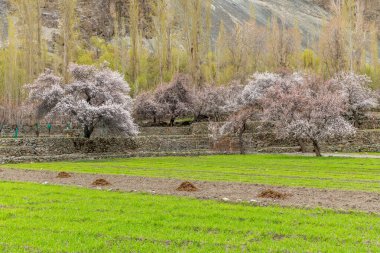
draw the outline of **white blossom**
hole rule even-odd
[[[32,103],[37,105],[37,116],[44,117],[53,120],[57,118],[65,118],[69,121],[80,124],[84,129],[84,136],[89,138],[95,129],[101,123],[108,128],[111,133],[117,133],[125,135],[136,135],[138,131],[137,125],[133,121],[131,114],[132,106],[132,100],[129,95],[130,89],[128,84],[120,74],[107,68],[98,69],[92,66],[74,65],[70,65],[70,71],[73,79],[69,84],[63,85],[60,78],[55,76],[50,72],[46,72],[39,77],[33,84],[28,85],[29,93],[28,103]]]
[[[170,118],[170,122],[173,127],[176,118],[189,115],[193,112],[193,97],[191,92],[189,88],[190,79],[187,75],[179,74],[174,77],[173,81],[169,85],[165,85],[158,87],[155,93],[155,101],[160,105],[161,109],[162,117]]]
[[[285,89],[278,85],[272,87],[268,91],[263,101],[263,120],[274,124],[277,135],[281,138],[291,138],[299,140],[310,140],[313,144],[317,155],[320,155],[320,143],[326,140],[336,138],[341,138],[355,134],[355,128],[341,116],[347,111],[346,97],[343,92],[330,82],[326,82],[315,77],[305,77],[304,82]]]
[[[346,101],[348,106],[346,115],[354,121],[355,125],[359,125],[360,121],[364,116],[366,111],[377,107],[378,103],[376,94],[369,86],[372,82],[367,76],[363,75],[359,75],[352,73],[338,73],[334,78],[330,80],[331,85],[335,85],[342,90],[343,94],[346,98]]]

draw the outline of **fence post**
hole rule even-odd
[[[48,132],[49,138],[51,134],[52,124],[51,123],[48,123],[47,128],[48,128]]]
[[[19,129],[17,124],[15,130],[13,137],[15,139],[17,139],[19,134]]]

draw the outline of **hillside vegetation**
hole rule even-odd
[[[257,1],[230,0],[184,1],[163,0],[155,1],[141,1],[137,0],[123,1],[110,0],[104,1],[63,0],[59,1],[45,0],[34,1],[20,0],[0,0],[1,39],[3,48],[0,53],[0,103],[10,114],[5,118],[23,118],[19,109],[25,98],[24,85],[31,82],[47,67],[64,77],[66,84],[69,80],[69,65],[73,63],[102,66],[106,61],[110,68],[122,74],[131,87],[133,96],[167,82],[178,72],[190,74],[193,86],[200,87],[207,85],[226,85],[239,82],[243,85],[253,73],[268,71],[274,72],[291,71],[312,72],[327,79],[342,71],[351,71],[367,75],[373,79],[372,87],[379,86],[380,69],[378,43],[377,4],[370,1],[344,0],[332,7],[323,2],[307,0]]]

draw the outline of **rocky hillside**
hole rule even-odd
[[[295,20],[299,25],[304,35],[316,35],[324,17],[328,17],[328,12],[320,6],[314,3],[310,0],[264,0],[266,1],[258,0],[214,0],[214,19],[215,23],[220,23],[221,19],[229,28],[232,28],[236,22],[241,22],[249,18],[250,3],[253,3],[255,7],[255,12],[258,22],[263,25],[267,24],[268,20],[273,16],[280,18],[289,23],[294,23]]]
[[[1,45],[2,40],[1,38],[5,36],[6,34],[4,30],[5,29],[1,29],[6,25],[6,18],[7,8],[8,10],[7,4],[4,0],[0,0],[0,45]]]
[[[228,28],[233,28],[236,23],[242,22],[249,18],[249,7],[252,2],[256,9],[256,14],[258,22],[265,25],[271,16],[275,16],[290,23],[297,21],[304,35],[313,36],[317,34],[323,18],[329,16],[329,0],[213,0],[214,21],[215,27],[213,34],[215,39],[218,32],[218,25],[222,20]],[[117,14],[127,16],[126,5],[126,1],[116,0],[78,0],[79,6],[78,10],[80,19],[80,27],[83,35],[88,38],[94,35],[110,38],[113,34],[113,30],[114,19]],[[46,4],[43,8],[44,25],[47,30],[56,29],[58,25],[58,21],[59,17],[57,9],[57,0],[46,0]],[[367,8],[366,15],[368,19],[377,21],[380,30],[380,1],[376,0],[364,0]],[[0,22],[6,23],[6,0],[0,0]],[[145,11],[148,13],[147,0],[140,0]]]
[[[365,16],[368,21],[372,21],[376,22],[379,33],[380,35],[380,1],[378,0],[359,0],[364,4],[365,8]],[[323,8],[328,11],[330,11],[331,4],[330,0],[312,0],[311,2]]]

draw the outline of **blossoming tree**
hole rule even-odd
[[[245,153],[243,136],[247,128],[247,122],[255,117],[259,119],[263,109],[263,100],[270,88],[276,86],[286,87],[290,86],[294,83],[298,83],[302,81],[302,77],[298,74],[284,75],[286,74],[264,73],[255,73],[248,83],[240,93],[240,94],[227,100],[228,102],[229,111],[232,112],[227,122],[219,129],[219,133],[214,131],[214,135],[221,135],[236,134],[239,140],[240,153]]]
[[[110,133],[114,133],[126,135],[136,135],[138,131],[137,125],[135,124],[131,115],[132,105],[132,98],[129,96],[130,88],[128,84],[119,73],[114,72],[107,68],[98,69],[92,66],[78,65],[70,65],[70,73],[73,81],[63,86],[62,79],[54,75],[49,71],[44,73],[31,84],[26,86],[29,92],[27,104],[32,105],[36,110],[36,116],[39,118],[48,118],[52,120],[59,117],[78,123],[83,127],[85,138],[90,138],[93,132],[100,124],[108,128]]]
[[[216,86],[208,85],[196,90],[193,95],[194,99],[194,105],[193,109],[196,119],[204,118],[215,121],[219,121],[226,117],[231,111],[233,106],[240,95],[241,91],[243,87],[232,83],[227,86]]]
[[[134,117],[139,120],[147,120],[152,119],[153,123],[156,124],[157,122],[163,115],[162,109],[160,105],[156,100],[153,92],[144,92],[137,96],[134,102],[133,113]]]
[[[263,120],[274,124],[277,135],[281,138],[290,138],[298,140],[308,140],[312,142],[316,156],[321,156],[321,142],[335,138],[341,138],[355,134],[355,128],[342,116],[347,110],[346,98],[340,87],[330,82],[326,82],[316,77],[304,76],[302,82],[294,83],[289,86],[275,85],[268,90],[263,101]]]
[[[377,96],[375,92],[369,87],[372,81],[368,77],[364,75],[360,75],[353,73],[338,73],[334,78],[330,80],[331,83],[340,87],[345,97],[348,106],[346,115],[354,124],[357,128],[360,124],[360,122],[365,116],[365,112],[378,106]]]
[[[170,118],[170,125],[173,126],[176,118],[186,116],[192,113],[193,109],[193,97],[191,92],[189,88],[190,78],[186,75],[178,74],[169,85],[164,85],[158,88],[155,93],[155,100],[160,106],[162,110],[161,112],[164,116]]]

